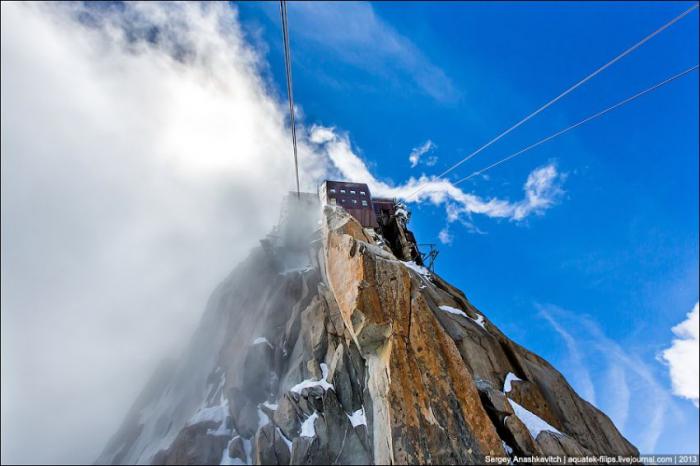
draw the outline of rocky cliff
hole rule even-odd
[[[539,455],[638,455],[637,450],[618,431],[607,416],[579,397],[552,365],[508,339],[459,290],[411,260],[404,221],[392,218],[390,237],[364,228],[341,208],[325,207],[319,218],[299,222],[290,214],[213,293],[197,332],[180,360],[162,365],[141,395],[97,463],[220,464],[391,464],[395,463],[480,464],[486,456]],[[302,210],[307,217],[320,210],[306,206]]]

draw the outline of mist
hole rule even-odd
[[[281,98],[272,94],[263,80],[257,53],[243,41],[234,9],[224,4],[198,5],[185,4],[97,6],[2,3],[2,463],[92,463],[162,357],[176,357],[185,346],[200,317],[210,291],[276,223],[283,195],[294,185],[290,140]],[[306,189],[315,191],[315,182],[325,171],[324,161],[302,145]]]
[[[60,4],[3,2],[2,6],[1,161],[1,261],[2,463],[93,463],[162,358],[176,358],[189,342],[212,290],[277,223],[284,195],[295,185],[286,103],[269,79],[264,54],[245,41],[234,6],[227,3],[134,3]],[[433,177],[411,178],[399,186],[377,179],[353,149],[348,133],[314,122],[307,124],[299,111],[299,155],[302,190],[312,192],[325,177],[368,183],[378,194],[401,195],[425,184],[426,191],[414,201],[445,207],[447,221],[474,214],[517,220],[551,207],[559,193],[556,170],[550,168],[536,197],[526,182],[523,201],[484,199]]]

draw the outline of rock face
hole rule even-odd
[[[124,423],[99,458],[97,463],[212,464],[482,464],[486,456],[533,455],[639,455],[636,449],[617,430],[608,417],[580,397],[549,363],[508,339],[453,286],[408,259],[415,257],[404,222],[393,222],[390,238],[364,228],[341,208],[325,207],[319,218],[294,226],[296,240],[289,242],[278,232],[291,230],[282,224],[216,289],[209,302],[199,329],[179,362],[159,370],[135,404]]]

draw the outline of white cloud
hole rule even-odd
[[[565,177],[559,174],[554,164],[548,164],[532,171],[529,175],[524,186],[525,195],[525,199],[515,206],[513,217],[516,221],[524,218],[532,213],[541,213],[550,207],[559,199],[563,192],[559,184],[556,183],[557,180],[563,180]]]
[[[310,141],[318,144],[318,148],[327,154],[340,176],[346,179],[367,183],[374,195],[387,197],[408,198],[421,187],[420,192],[408,200],[419,203],[426,202],[436,205],[444,205],[450,222],[472,214],[480,214],[495,218],[506,218],[516,221],[522,220],[533,214],[540,215],[558,202],[564,192],[560,185],[566,177],[560,174],[553,163],[537,168],[530,173],[523,187],[525,197],[516,203],[496,198],[485,199],[473,194],[464,192],[448,180],[424,175],[417,179],[412,177],[403,184],[396,186],[377,180],[367,167],[364,161],[353,151],[347,134],[340,133],[333,128],[316,125],[310,129]]]
[[[445,227],[439,232],[438,237],[442,244],[451,244],[453,240],[453,236],[450,233],[448,227]]]
[[[668,366],[673,388],[673,394],[691,400],[697,408],[699,404],[699,381],[700,377],[699,370],[700,363],[699,322],[699,305],[697,302],[694,307],[687,315],[687,319],[671,329],[676,336],[669,348],[663,351],[662,357]]]
[[[409,156],[409,161],[412,168],[416,167],[419,163],[422,156],[436,148],[435,144],[431,140],[427,140],[425,143],[418,147],[414,148],[411,152]],[[429,158],[426,164],[430,166],[434,165],[437,161],[437,157],[433,156]]]

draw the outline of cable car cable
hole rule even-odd
[[[290,121],[292,136],[293,149],[296,179],[297,197],[300,198],[300,189],[298,163],[297,146],[294,105],[292,81],[291,56],[289,41],[287,13],[286,0],[280,0],[280,11],[283,34],[286,80],[290,114]]]
[[[670,77],[613,105],[561,130],[526,147],[492,164],[481,170],[479,170],[453,183],[455,186],[487,171],[520,155],[525,152],[557,137],[571,130],[603,115],[628,103],[669,83],[693,71],[698,69],[699,65],[696,65]]]
[[[699,7],[696,3],[688,9],[648,35],[621,53],[551,100],[533,112],[474,151],[438,175],[437,178],[441,178],[478,154],[482,151],[502,138],[573,91],[621,59],[632,52],[675,23]],[[424,189],[425,184],[405,198],[408,200]]]

